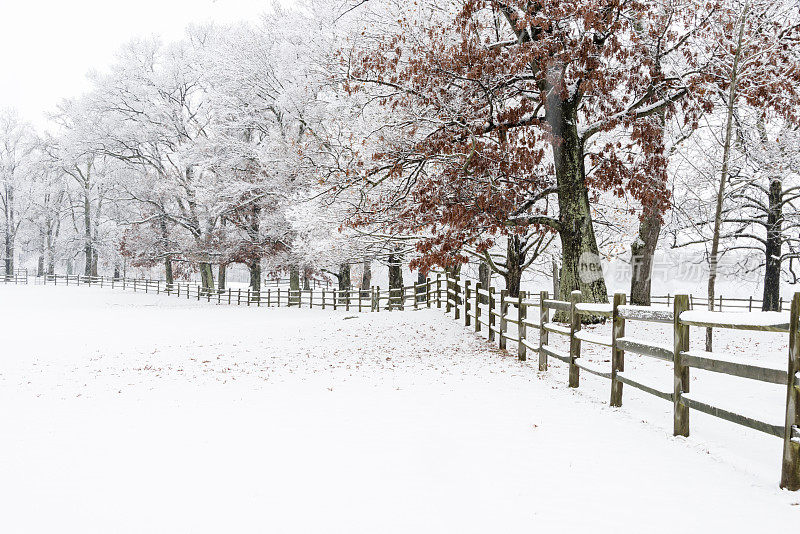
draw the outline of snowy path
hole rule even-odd
[[[631,395],[631,408],[611,409],[589,383],[578,392],[567,390],[560,369],[539,377],[532,366],[498,352],[437,311],[370,314],[222,307],[172,298],[88,288],[0,287],[0,324],[3,345],[0,373],[0,532],[278,532],[673,532],[676,520],[684,531],[762,532],[800,522],[800,495],[777,490],[779,440],[748,441],[743,454],[757,454],[759,460],[745,466],[712,431],[684,440],[671,437],[666,422]]]

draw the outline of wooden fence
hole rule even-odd
[[[378,286],[367,289],[352,288],[344,290],[326,288],[293,290],[277,286],[255,291],[248,289],[208,289],[196,284],[182,283],[167,284],[164,280],[135,279],[104,277],[89,277],[81,275],[48,275],[43,278],[44,285],[86,285],[148,293],[163,294],[183,298],[229,305],[264,307],[302,307],[365,312],[387,310],[417,309],[433,300],[431,293],[435,291],[434,282],[411,285],[395,289],[382,289]]]
[[[551,299],[547,291],[531,296],[522,291],[517,298],[509,298],[505,290],[498,292],[492,287],[485,288],[470,280],[447,278],[447,311],[479,333],[485,327],[489,341],[497,341],[501,349],[505,349],[509,341],[516,343],[519,360],[527,360],[529,351],[538,355],[538,370],[547,371],[550,357],[568,365],[568,387],[579,387],[581,371],[610,380],[610,405],[622,406],[624,384],[673,404],[673,435],[689,436],[689,411],[694,410],[783,439],[783,462],[780,486],[790,490],[800,490],[800,340],[797,335],[800,324],[800,292],[794,295],[789,313],[773,312],[712,312],[691,310],[689,294],[671,297],[671,308],[628,306],[626,294],[615,294],[611,304],[582,303],[580,291],[572,292],[569,301]],[[706,403],[691,394],[689,377],[691,368],[784,386],[787,392],[785,420],[782,425],[763,421]],[[779,332],[790,336],[787,367],[775,367],[747,362],[736,356],[690,349],[689,342],[689,327]],[[627,354],[653,358],[672,363],[673,383],[671,388],[658,388],[634,379],[625,372],[625,358]],[[652,322],[672,325],[672,343],[663,344],[626,335],[626,324],[632,322]],[[581,355],[582,343],[598,345],[609,351],[609,366],[604,370],[583,361]],[[611,320],[611,332],[608,337],[581,330],[586,316]],[[550,335],[562,336],[568,343],[568,350],[559,350],[550,341]],[[509,335],[508,324],[516,324],[516,337]],[[554,311],[567,321],[553,322]]]
[[[568,301],[551,299],[547,291],[532,295],[523,292],[513,298],[493,287],[485,288],[471,280],[440,275],[421,283],[390,290],[378,288],[341,290],[331,289],[290,290],[277,287],[256,292],[238,289],[217,290],[189,284],[167,284],[161,280],[49,275],[44,283],[58,285],[87,285],[146,292],[229,305],[265,307],[302,307],[367,312],[438,307],[478,333],[486,332],[488,340],[505,350],[512,342],[520,360],[527,360],[529,352],[538,355],[538,371],[547,372],[551,357],[568,365],[568,386],[579,388],[581,371],[610,380],[610,405],[622,406],[624,384],[673,404],[673,435],[689,436],[690,411],[695,410],[783,439],[783,462],[780,486],[790,490],[800,490],[800,337],[800,292],[794,295],[789,312],[713,312],[692,310],[689,294],[669,296],[670,307],[627,305],[626,294],[615,294],[610,304],[582,303],[580,291],[573,292]],[[689,376],[692,368],[786,387],[785,421],[781,424],[762,421],[706,403],[691,394]],[[690,349],[689,327],[778,332],[789,336],[788,366],[781,368],[751,363],[735,356]],[[659,387],[643,383],[625,372],[626,355],[644,356],[671,363],[673,374],[672,387]],[[637,322],[672,324],[672,342],[667,344],[638,339],[626,334],[626,324]],[[609,351],[609,366],[603,370],[581,359],[583,343],[600,346]],[[611,320],[611,335],[604,336],[583,330],[584,318]],[[569,350],[561,350],[551,343],[551,335],[564,337]],[[562,321],[555,321],[554,312]]]

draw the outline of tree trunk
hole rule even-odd
[[[42,277],[45,273],[45,243],[43,235],[40,243],[38,259],[37,264],[37,277]]]
[[[253,292],[260,295],[261,287],[261,283],[262,273],[260,260],[253,260],[248,264],[249,274],[249,286]]]
[[[94,254],[91,227],[91,206],[88,188],[88,186],[84,186],[83,204],[84,212],[84,254],[85,258],[84,275],[88,277],[92,276],[92,272],[94,259]]]
[[[767,218],[767,231],[765,253],[764,289],[762,311],[780,311],[780,289],[782,242],[782,183],[780,178],[775,177],[770,180],[768,213]]]
[[[290,305],[300,305],[300,271],[298,265],[292,265],[290,268]]]
[[[552,263],[552,273],[553,295],[552,299],[559,300],[559,288],[560,272],[560,268],[557,262],[553,258]]]
[[[166,283],[170,285],[174,285],[174,275],[171,260],[168,255],[164,260],[165,275]],[[118,267],[117,270],[118,273]]]
[[[505,282],[509,297],[514,298],[518,298],[521,288],[521,280],[525,258],[522,241],[518,235],[508,236],[507,244]]]
[[[417,302],[424,302],[426,297],[426,290],[425,286],[426,282],[426,275],[423,271],[419,270],[417,277],[417,286],[415,290],[415,297]]]
[[[214,284],[213,269],[212,264],[208,262],[201,262],[199,266],[200,267],[201,281],[202,287],[204,293],[208,293],[212,292],[214,288]]]
[[[388,259],[390,296],[388,309],[403,309],[403,297],[402,293],[403,289],[403,278],[401,258],[399,255],[394,254],[390,254]]]
[[[491,272],[489,267],[486,261],[481,260],[479,264],[478,269],[478,274],[479,282],[482,288],[487,291],[490,284],[491,278]],[[484,304],[488,303],[488,297],[484,295],[479,295],[479,299],[480,303]]]
[[[66,274],[69,276],[73,275],[74,267],[72,258],[68,258],[66,264]]]
[[[371,284],[372,273],[371,268],[371,261],[366,259],[363,262],[363,268],[361,286],[362,293],[362,297],[369,297],[369,292]]]
[[[708,301],[708,309],[713,312],[715,299],[715,284],[717,276],[723,205],[725,194],[725,187],[729,178],[728,171],[733,131],[733,121],[736,102],[738,77],[738,66],[741,54],[746,15],[746,10],[742,14],[739,24],[737,46],[731,70],[731,81],[727,99],[726,120],[723,138],[723,152],[719,186],[717,194],[711,252],[709,258]],[[709,352],[713,351],[713,331],[710,327],[706,331],[705,350]]]
[[[577,115],[574,104],[563,102],[554,90],[553,95],[548,98],[546,116],[553,133],[553,153],[558,189],[559,221],[559,232],[562,249],[562,270],[560,280],[560,295],[568,295],[575,290],[581,290],[583,302],[600,303],[608,303],[608,296],[600,262],[599,251],[594,230],[585,178],[582,141],[577,130]]]
[[[5,186],[6,197],[5,218],[5,274],[13,277],[14,271],[15,234],[13,229],[16,225],[14,209],[14,190],[13,185],[6,183]]]
[[[5,274],[12,277],[14,270],[14,240],[13,235],[10,228],[6,228],[5,239]]]
[[[159,221],[162,241],[163,251],[165,255],[164,260],[165,275],[166,283],[171,286],[174,282],[174,278],[170,255],[169,254],[170,250],[169,240],[169,236],[165,217],[161,217]]]
[[[54,232],[52,226],[48,223],[47,239],[47,243],[46,247],[47,251],[47,275],[55,275],[55,255]]]
[[[114,280],[119,280],[120,278],[120,269],[118,264],[115,264],[114,268],[113,277]]]
[[[227,264],[221,263],[218,268],[218,274],[217,287],[218,291],[222,291],[226,289],[226,274]]]
[[[93,277],[97,277],[98,275],[98,264],[99,260],[98,256],[98,252],[96,248],[93,248],[92,255],[91,276]]]
[[[648,209],[639,224],[639,233],[637,238],[631,246],[631,258],[632,272],[630,294],[631,292],[631,304],[636,305],[647,306],[651,305],[652,272],[654,255],[661,229],[662,221],[660,214]]]

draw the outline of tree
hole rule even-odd
[[[486,251],[496,234],[548,228],[559,233],[562,253],[561,294],[580,288],[586,301],[607,301],[590,207],[591,194],[604,191],[627,194],[660,213],[668,204],[659,124],[652,116],[673,111],[675,102],[693,106],[692,89],[703,77],[688,43],[705,21],[708,9],[700,3],[671,2],[671,10],[654,9],[660,2],[625,3],[596,1],[578,3],[487,1],[420,2],[397,8],[397,24],[377,35],[368,31],[355,55],[346,55],[351,94],[365,92],[392,112],[388,121],[373,134],[383,145],[358,179],[379,187],[380,202],[398,210],[397,228],[407,231],[429,229],[434,236],[419,242],[424,263],[446,264],[466,260],[459,250],[467,244]],[[661,43],[661,69],[643,52],[644,37]],[[548,214],[542,204],[553,194],[557,213]],[[386,181],[397,185],[387,193]]]
[[[36,152],[38,141],[32,127],[20,119],[17,113],[11,109],[0,112],[0,180],[2,184],[0,191],[0,203],[3,209],[4,245],[4,268],[6,276],[13,276],[14,272],[17,236],[21,226],[26,220],[26,214],[32,208],[33,197],[31,192],[34,182],[34,170],[33,165],[37,156]]]

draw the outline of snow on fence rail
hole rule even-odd
[[[479,332],[486,326],[490,342],[498,338],[501,349],[510,340],[516,341],[519,359],[526,360],[529,350],[538,354],[538,369],[547,372],[550,357],[568,364],[568,385],[579,388],[581,371],[610,380],[610,405],[622,406],[624,384],[673,404],[673,435],[689,436],[689,410],[695,410],[784,439],[783,460],[780,487],[792,490],[800,490],[800,353],[800,293],[795,294],[789,312],[724,312],[692,311],[689,295],[669,296],[673,309],[626,305],[626,294],[615,294],[611,304],[582,303],[580,291],[572,292],[569,301],[554,300],[545,291],[531,298],[524,292],[514,299],[501,290],[498,300],[495,288],[483,288],[480,283],[447,277],[447,312],[453,311],[456,319],[463,315],[465,325]],[[786,417],[784,424],[763,421],[714,406],[692,396],[689,390],[689,373],[692,368],[780,385],[787,387]],[[789,334],[789,353],[787,369],[753,364],[736,357],[719,353],[689,350],[689,326],[708,328],[768,331]],[[673,388],[661,388],[635,380],[624,372],[625,353],[658,359],[673,363]],[[673,324],[672,343],[662,344],[626,336],[626,323],[636,321]],[[581,360],[582,342],[609,348],[611,353],[610,368],[600,369]],[[612,325],[610,337],[582,331],[585,316],[610,318]],[[568,342],[568,351],[560,350],[550,342],[550,335],[563,336]],[[508,323],[518,324],[518,338],[512,338],[507,333]],[[553,321],[553,312],[560,313],[565,322]],[[538,343],[528,334],[538,330]],[[511,308],[516,308],[516,316],[509,312]],[[528,319],[538,316],[538,322]]]
[[[610,405],[622,406],[624,384],[672,403],[674,435],[689,436],[689,410],[695,410],[783,439],[783,461],[780,487],[795,491],[800,489],[800,316],[800,292],[794,295],[789,312],[724,312],[692,311],[689,295],[670,296],[672,309],[626,305],[626,294],[616,293],[611,304],[582,303],[580,291],[572,292],[569,301],[551,299],[546,290],[534,296],[521,291],[518,297],[510,297],[505,289],[498,293],[494,287],[485,288],[471,280],[438,275],[436,279],[400,288],[289,290],[278,287],[257,291],[236,289],[218,290],[189,284],[168,284],[160,280],[48,275],[43,283],[58,285],[89,285],[155,293],[228,305],[278,307],[301,307],[370,312],[426,307],[445,308],[445,312],[480,334],[486,329],[488,340],[506,349],[509,342],[516,343],[519,360],[527,360],[528,351],[538,354],[538,370],[546,373],[550,357],[565,362],[569,367],[568,385],[579,388],[581,371],[610,380]],[[788,387],[784,425],[762,421],[714,406],[696,398],[689,391],[689,373],[692,368]],[[789,355],[787,368],[756,365],[735,356],[689,349],[689,331],[690,327],[768,331],[789,334]],[[625,353],[654,358],[673,363],[673,388],[660,388],[635,380],[624,372]],[[672,344],[666,345],[626,336],[627,322],[651,322],[673,324]],[[600,369],[581,360],[582,343],[606,347],[611,351],[610,368]],[[611,336],[605,336],[583,331],[582,326],[585,317],[611,319]],[[550,334],[564,337],[568,342],[568,352],[550,344]],[[508,324],[517,325],[517,337],[509,332]],[[538,332],[536,341],[529,333]],[[558,322],[552,312],[560,314]]]

